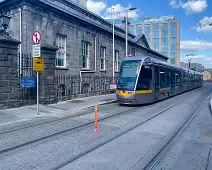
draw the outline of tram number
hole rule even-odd
[[[144,68],[149,69],[151,69],[151,66],[144,66]]]

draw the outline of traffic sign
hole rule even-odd
[[[41,47],[40,49],[40,44],[35,44],[37,45],[32,45],[32,50],[33,58],[38,57],[38,59],[41,55],[41,49],[40,51]]]
[[[21,87],[24,88],[36,88],[36,78],[21,78]]]
[[[34,44],[40,44],[41,40],[42,40],[42,36],[40,32],[36,31],[37,32],[34,32],[32,36],[32,40]]]
[[[34,64],[33,65],[33,70],[36,72],[44,72],[44,59],[42,58],[33,58],[34,63],[33,61]]]

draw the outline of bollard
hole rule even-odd
[[[97,132],[100,132],[98,124],[98,102],[96,102],[95,111],[95,130],[93,131]]]

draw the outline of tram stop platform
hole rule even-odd
[[[11,124],[19,122],[33,120],[36,118],[45,118],[45,119],[57,117],[63,117],[67,115],[70,115],[74,113],[76,114],[76,112],[96,105],[96,101],[100,105],[117,102],[116,101],[116,94],[109,94],[105,95],[93,96],[89,97],[79,98],[54,104],[46,105],[39,105],[39,115],[37,115],[37,105],[33,105],[16,108],[7,109],[3,110],[0,110],[0,126],[5,125]]]

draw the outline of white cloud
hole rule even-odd
[[[168,4],[174,8],[180,8],[184,9],[187,13],[191,14],[192,12],[195,13],[201,13],[208,7],[207,0],[191,0],[187,2],[184,3],[180,0],[181,1],[173,0]]]
[[[91,10],[89,11],[96,13],[94,14],[100,15],[102,11],[106,9],[107,5],[103,2],[97,2],[90,0],[87,1],[87,6],[88,10]]]
[[[196,31],[199,32],[202,30],[204,32],[212,32],[212,25],[208,25],[211,24],[212,24],[212,17],[204,17],[203,19],[199,21],[199,25],[201,25],[201,29],[200,30],[200,26],[196,27]]]
[[[197,63],[201,64],[207,68],[212,68],[212,56],[206,55],[197,55],[193,56],[189,56],[189,59],[193,59],[190,61],[193,63]],[[181,60],[181,62],[188,63],[188,57],[183,57],[179,60]]]
[[[182,6],[182,8],[186,10],[187,12],[191,13],[191,9],[193,12],[194,13],[200,13],[202,12],[208,7],[207,2],[206,0],[190,0],[192,1],[188,1],[188,3],[184,3]]]
[[[171,0],[173,1],[170,1],[169,5],[173,7],[174,8],[181,8],[183,4],[182,1],[177,2],[176,0]]]
[[[105,12],[105,17],[106,15],[105,19],[111,18],[112,17],[111,14],[113,8],[114,19],[120,19],[126,17],[126,9],[131,8],[131,4],[130,6],[129,4],[127,8],[123,7],[121,4],[117,4],[111,7],[108,7]],[[137,15],[136,11],[132,10],[134,11],[128,11],[128,18],[133,18],[138,17],[138,13]]]
[[[200,41],[181,41],[180,47],[182,51],[187,51],[185,52],[192,51],[190,52],[195,51],[199,51],[212,50],[212,42]]]

